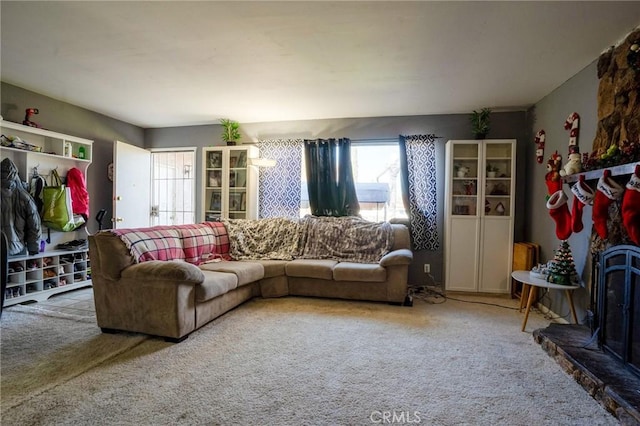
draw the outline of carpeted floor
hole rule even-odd
[[[382,423],[385,415],[412,424],[443,425],[610,425],[619,424],[570,377],[534,342],[530,332],[520,332],[522,317],[516,310],[449,300],[439,305],[417,300],[412,308],[381,304],[291,297],[279,299],[254,299],[200,329],[179,345],[134,334],[104,335],[86,318],[61,318],[19,311],[25,307],[8,308],[2,316],[1,412],[3,424],[38,425],[93,424],[146,425],[360,425]],[[507,298],[468,297],[464,299],[516,307],[518,303]],[[541,315],[532,313],[527,327],[529,331],[549,324]]]

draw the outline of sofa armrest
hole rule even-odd
[[[120,275],[124,278],[146,280],[163,281],[167,280],[174,281],[181,281],[196,284],[204,282],[204,274],[197,266],[183,261],[167,261],[153,260],[132,265],[124,269]]]
[[[385,255],[380,259],[379,264],[384,267],[390,266],[401,265],[408,265],[412,262],[413,258],[413,254],[411,250],[407,249],[399,249],[390,252]]]

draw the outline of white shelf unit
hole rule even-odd
[[[515,140],[482,140],[462,141],[451,140],[446,146],[445,211],[445,289],[451,291],[498,293],[509,293],[512,256],[514,217],[515,165]],[[466,175],[458,175],[457,170],[463,167],[468,170]],[[495,175],[488,172],[487,165],[497,169]]]
[[[4,307],[30,301],[43,301],[55,294],[83,287],[91,286],[91,270],[89,257],[87,249],[63,251],[60,250],[45,252],[30,256],[22,256],[10,257],[8,263],[8,281],[5,293],[5,300]]]
[[[251,145],[211,147],[203,148],[203,161],[202,200],[203,220],[210,221],[226,218],[231,219],[256,219],[258,212],[258,171],[256,167],[249,165],[249,159],[258,158],[258,148]]]
[[[42,228],[42,240],[49,238],[44,251],[34,255],[22,256],[10,256],[8,260],[9,268],[7,289],[4,307],[30,301],[42,301],[55,294],[91,285],[88,248],[70,251],[54,249],[58,244],[79,239],[86,239],[86,231],[82,229],[72,232],[59,232]],[[0,133],[7,137],[18,137],[25,143],[29,145],[30,149],[24,149],[0,145],[0,159],[9,158],[14,162],[23,181],[29,181],[35,169],[51,183],[51,171],[56,169],[61,177],[65,177],[69,169],[74,167],[82,171],[85,176],[92,159],[92,149],[93,141],[86,139],[6,121],[0,121]],[[73,263],[69,263],[69,256],[74,256]],[[10,265],[19,266],[13,269]]]

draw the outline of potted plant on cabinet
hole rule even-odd
[[[490,128],[490,118],[491,108],[483,108],[479,111],[474,110],[470,118],[472,126],[472,131],[476,140],[483,139],[486,137],[489,132]]]
[[[222,140],[226,142],[227,145],[231,146],[236,145],[236,142],[240,139],[239,124],[238,122],[227,119],[220,119],[220,122],[223,127]]]
[[[497,173],[499,169],[495,166],[491,164],[487,164],[486,169],[488,178],[495,178]]]

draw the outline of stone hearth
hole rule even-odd
[[[589,327],[582,325],[558,324],[553,323],[547,328],[535,330],[533,334],[535,341],[540,344],[545,351],[557,361],[562,368],[584,387],[588,393],[616,417],[624,425],[640,425],[640,378],[633,374],[611,355],[598,348],[596,341],[586,345],[591,340],[591,333]]]

